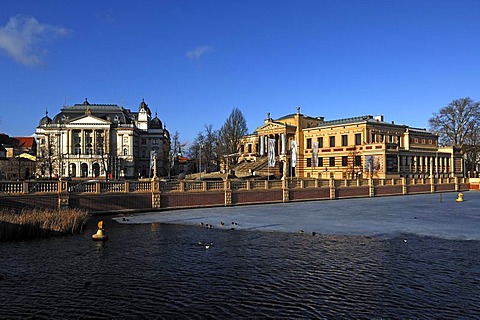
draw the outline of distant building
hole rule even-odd
[[[113,104],[90,104],[86,98],[83,103],[63,107],[60,112],[51,119],[47,114],[40,121],[36,131],[38,146],[37,155],[39,164],[37,170],[38,175],[45,177],[97,178],[106,177],[113,179],[128,178],[151,177],[153,173],[153,164],[156,160],[158,176],[167,176],[169,167],[170,135],[156,114],[152,117],[151,111],[147,104],[142,99],[137,112],[133,112],[129,109]]]
[[[11,137],[6,134],[0,133],[0,180],[25,180],[33,177],[35,172],[36,164],[35,153],[36,155],[36,142],[34,137]]]
[[[253,134],[244,137],[240,152],[240,161],[260,162],[269,155],[269,140],[273,142],[275,167],[267,168],[265,159],[265,167],[261,168],[252,163],[250,170],[256,167],[256,175],[265,174],[268,169],[270,173],[285,177],[293,176],[300,177],[347,179],[364,177],[386,178],[398,178],[461,177],[463,173],[463,164],[461,151],[453,147],[439,148],[437,135],[424,129],[414,128],[404,125],[398,125],[393,122],[385,122],[383,116],[364,116],[327,121],[322,117],[311,117],[301,114],[298,106],[297,112],[274,120],[268,115],[263,125],[257,128]],[[243,166],[245,171],[249,166]]]

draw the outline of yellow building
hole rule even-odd
[[[323,117],[311,117],[303,115],[297,106],[297,112],[274,120],[268,115],[263,125],[257,128],[254,134],[244,137],[240,152],[239,161],[257,161],[269,155],[269,149],[274,151],[275,167],[268,168],[271,173],[284,177],[288,176],[321,178],[350,179],[373,177],[378,178],[400,178],[461,177],[463,173],[463,164],[461,152],[454,147],[438,148],[438,135],[423,129],[415,128],[384,121],[383,116],[364,116],[325,121]],[[255,171],[256,175],[265,174],[267,168]]]

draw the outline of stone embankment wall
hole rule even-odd
[[[455,178],[429,179],[402,179],[337,180],[307,179],[258,181],[254,180],[194,181],[162,181],[158,180],[146,181],[90,181],[86,182],[76,181],[50,181],[0,182],[0,209],[20,210],[33,207],[50,209],[71,207],[85,209],[92,213],[145,211],[216,206],[223,206],[317,200],[329,200],[362,197],[371,197],[425,193],[465,191],[471,189],[479,189],[479,181]]]

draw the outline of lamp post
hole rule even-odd
[[[202,168],[202,154],[203,144],[200,144],[200,148],[199,152],[200,156],[199,163],[199,170],[200,178],[201,180]]]

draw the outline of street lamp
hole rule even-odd
[[[203,144],[200,144],[200,148],[199,153],[200,153],[199,166],[199,170],[200,178],[201,180],[202,168],[202,154]]]

